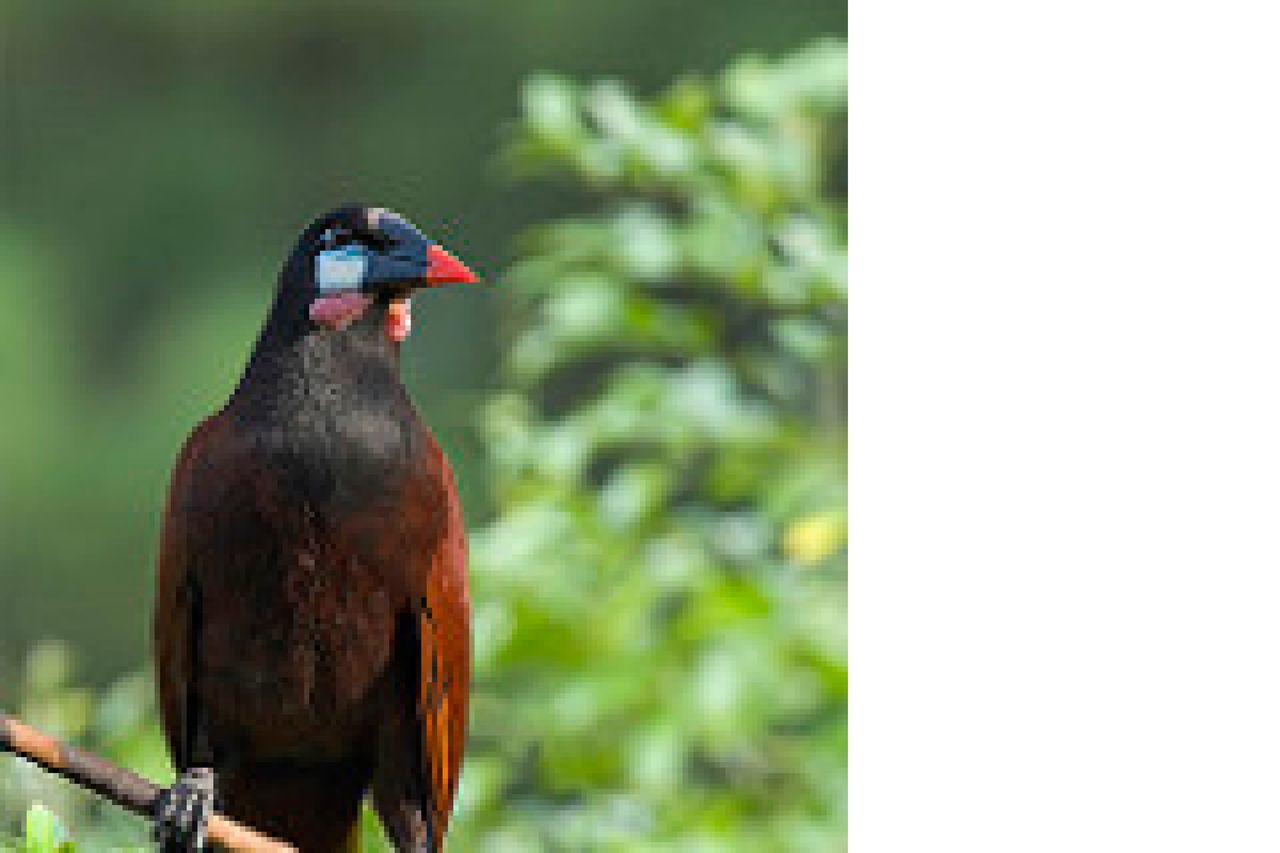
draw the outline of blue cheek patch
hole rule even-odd
[[[368,250],[356,243],[347,246],[322,251],[315,258],[315,282],[320,291],[340,291],[359,290],[364,282],[369,263]]]

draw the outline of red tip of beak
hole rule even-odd
[[[468,267],[448,252],[438,245],[433,244],[428,249],[428,269],[425,282],[430,286],[458,283],[464,284],[478,282],[477,277]]]

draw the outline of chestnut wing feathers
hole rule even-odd
[[[194,659],[195,617],[189,546],[193,536],[193,526],[200,524],[200,518],[186,509],[198,478],[195,474],[211,438],[222,430],[221,414],[204,420],[192,431],[180,453],[171,481],[165,509],[157,562],[156,596],[153,607],[153,640],[161,720],[172,756],[180,771],[191,763],[191,719],[197,673]]]
[[[440,463],[444,526],[434,546],[425,576],[415,578],[422,588],[422,606],[418,616],[421,673],[416,704],[425,789],[430,792],[428,805],[436,837],[443,837],[456,793],[466,734],[471,667],[470,630],[470,606],[466,572],[467,548],[458,496],[450,468],[433,441],[429,445]]]

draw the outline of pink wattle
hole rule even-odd
[[[396,343],[401,343],[409,336],[411,329],[411,322],[410,303],[408,298],[394,300],[388,304],[386,319],[386,333],[389,339]]]
[[[372,298],[357,292],[344,292],[336,294],[318,297],[309,305],[309,316],[315,322],[335,331],[343,330],[362,315],[372,303]],[[387,307],[384,330],[388,339],[396,343],[402,343],[411,333],[410,303],[408,297],[391,301]]]
[[[317,297],[309,306],[309,316],[313,321],[334,330],[342,330],[361,315],[371,303],[371,298],[358,292],[345,292],[339,294]]]

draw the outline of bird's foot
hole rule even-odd
[[[183,772],[178,780],[157,798],[153,820],[153,835],[161,850],[167,853],[185,853],[205,850],[207,821],[213,810],[215,794],[215,772],[209,767],[193,767]]]

